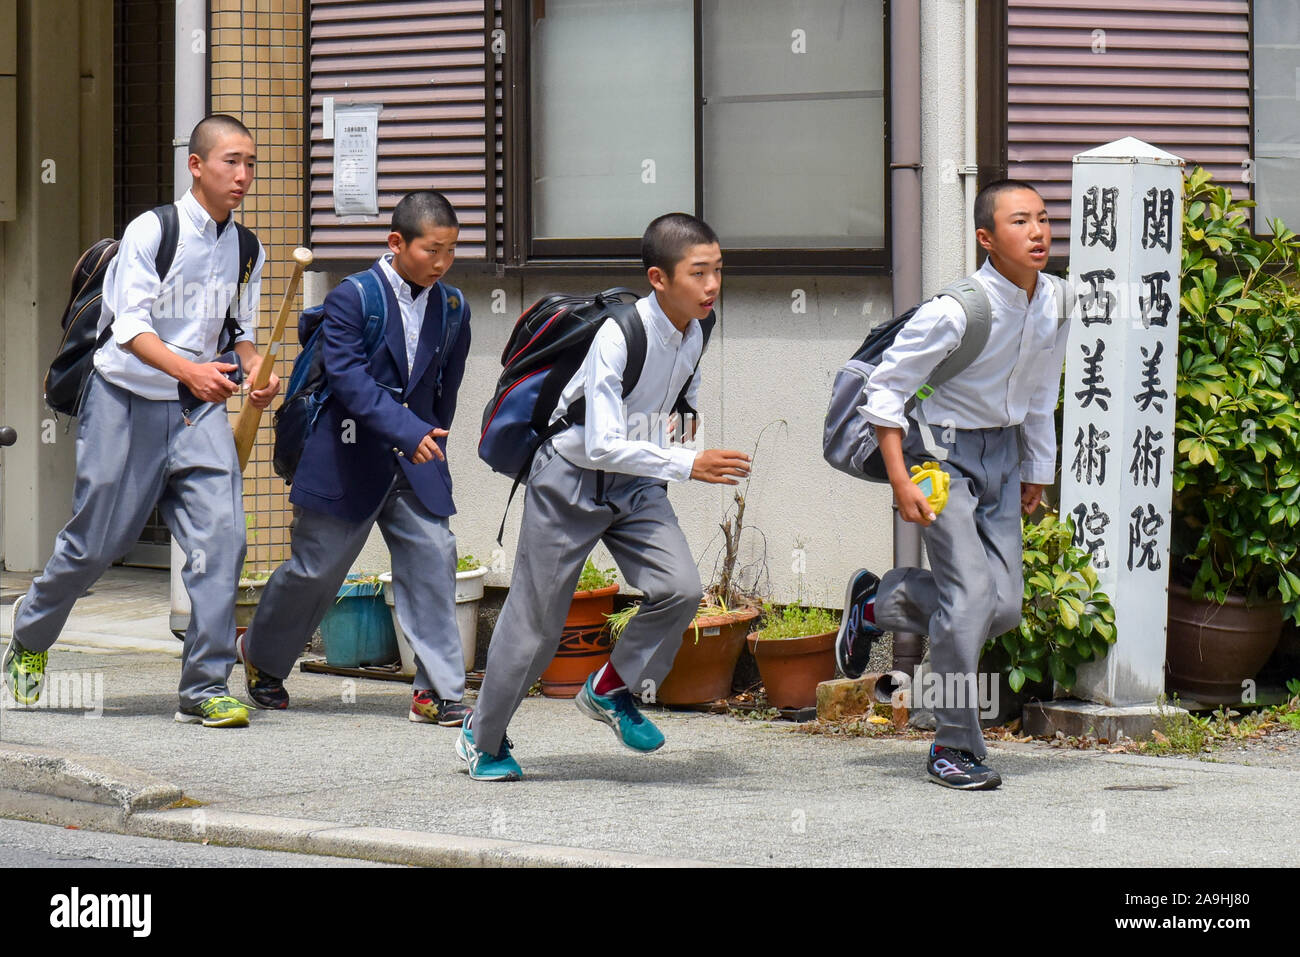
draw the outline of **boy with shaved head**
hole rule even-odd
[[[13,635],[3,660],[3,677],[20,703],[33,705],[40,697],[48,655],[76,601],[135,542],[155,505],[187,558],[182,574],[193,605],[184,645],[176,721],[214,727],[247,726],[248,709],[228,694],[227,681],[235,660],[234,599],[245,550],[241,475],[225,401],[238,390],[238,371],[252,378],[261,362],[248,330],[255,324],[264,252],[257,240],[232,217],[252,183],[256,151],[249,131],[234,117],[213,114],[196,125],[189,142],[191,187],[177,203],[140,215],[127,226],[104,280],[98,349],[80,406],[73,517],[59,534],[46,569],[15,604]],[[257,408],[266,408],[280,388],[274,374],[265,388],[248,395]]]

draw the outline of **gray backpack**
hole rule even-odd
[[[874,427],[860,410],[868,381],[903,327],[918,309],[918,305],[872,330],[862,345],[836,375],[824,424],[823,456],[831,466],[852,476],[874,482],[887,483],[888,478]],[[947,451],[935,444],[922,407],[935,388],[965,370],[983,350],[990,334],[991,308],[984,288],[971,275],[946,287],[934,297],[950,296],[960,303],[966,315],[966,327],[961,342],[938,366],[907,404],[904,411],[915,420],[927,453],[937,461],[946,461]],[[1073,294],[1065,280],[1042,273],[1056,288],[1060,325],[1066,322],[1073,308]]]

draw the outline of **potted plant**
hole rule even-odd
[[[387,609],[383,598],[384,584],[378,575],[349,575],[338,589],[336,601],[323,618],[319,627],[329,666],[341,668],[355,668],[367,665],[385,665],[400,660],[392,617]]]
[[[748,636],[749,647],[757,662],[769,707],[795,709],[815,706],[817,684],[834,678],[836,669],[834,643],[839,624],[838,617],[823,609],[807,607],[795,602],[779,610],[770,604],[764,604],[760,627]]]
[[[1233,200],[1228,189],[1213,184],[1210,174],[1198,167],[1188,176],[1185,187],[1175,439],[1167,664],[1169,687],[1203,702],[1239,702],[1244,680],[1254,677],[1276,646],[1284,617],[1300,623],[1300,329],[1300,295],[1296,287],[1300,266],[1300,239],[1276,219],[1268,223],[1270,234],[1256,239],[1247,211],[1253,202]]]
[[[1048,510],[1039,522],[1022,519],[1024,582],[1022,617],[1018,627],[990,640],[982,650],[981,669],[995,669],[1003,675],[1011,694],[998,696],[1007,703],[1000,711],[999,720],[1007,720],[1030,697],[1051,698],[1054,682],[1068,692],[1076,684],[1078,664],[1102,659],[1116,639],[1115,616],[1109,597],[1101,589],[1088,552],[1073,545],[1074,529],[1072,520],[1060,521],[1056,513]]]
[[[489,570],[472,555],[458,556],[456,575],[455,596],[457,622],[466,672],[472,669],[476,656],[478,608],[484,594],[484,578]],[[381,573],[379,579],[383,586],[383,595],[389,609],[397,642],[400,664],[400,673],[404,676],[414,676],[416,670],[413,652],[397,617],[395,606],[395,598],[391,586],[392,572]]]
[[[554,698],[574,698],[588,677],[608,662],[612,643],[607,618],[613,611],[614,596],[619,592],[615,569],[598,569],[589,557],[580,575],[564,626],[562,641],[554,657],[540,678],[543,695]]]
[[[747,494],[750,483],[749,478],[734,491],[732,505],[719,524],[723,541],[713,581],[706,589],[697,616],[686,630],[669,674],[654,694],[657,702],[668,705],[695,706],[712,703],[730,696],[733,676],[753,620],[759,616],[766,568],[761,560],[747,577],[738,570]],[[762,428],[756,441],[752,459],[756,459],[759,443],[769,427],[786,425],[785,420],[777,420]]]

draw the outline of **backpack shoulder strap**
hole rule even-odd
[[[644,366],[648,345],[644,323],[634,304],[628,309],[618,309],[612,312],[611,316],[622,331],[627,344],[627,361],[623,377],[622,394],[625,399],[635,387],[638,382]]]
[[[443,314],[443,326],[435,382],[435,393],[440,396],[442,392],[443,375],[454,344],[458,338],[464,321],[465,307],[463,294],[457,287],[445,285],[439,280],[438,285],[442,299]]]
[[[255,234],[237,221],[232,224],[236,230],[239,250],[238,273],[235,294],[230,303],[223,328],[223,344],[218,352],[224,353],[233,347],[236,340],[244,331],[239,322],[239,304],[244,290],[249,282],[259,252],[260,244]]]
[[[387,299],[378,277],[373,270],[368,269],[345,277],[357,287],[366,321],[363,332],[363,342],[367,357],[373,356],[384,336],[387,317]]]
[[[1053,286],[1058,308],[1058,328],[1066,324],[1074,310],[1076,298],[1073,287],[1070,282],[1060,277],[1046,273],[1040,273],[1041,277],[1046,278]]]
[[[699,321],[703,338],[701,346],[701,352],[690,375],[684,384],[673,407],[672,411],[681,414],[697,415],[697,411],[688,402],[686,396],[704,353],[707,349],[713,330],[716,324],[716,314],[712,309],[708,315]]]
[[[969,366],[984,349],[988,341],[991,325],[991,305],[983,288],[974,277],[970,275],[942,289],[936,297],[949,296],[957,300],[962,307],[966,317],[966,327],[959,345],[934,370],[926,383],[918,392],[918,397],[925,398],[932,392],[934,387],[952,378]]]
[[[179,220],[177,208],[173,202],[156,207],[151,211],[160,219],[161,229],[161,238],[155,257],[155,266],[160,283],[164,279],[173,262],[179,239]]]

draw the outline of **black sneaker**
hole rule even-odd
[[[865,605],[874,600],[881,579],[865,569],[860,569],[851,576],[846,592],[841,624],[835,643],[836,659],[838,670],[843,676],[853,679],[860,678],[869,663],[873,642],[882,635],[883,631],[865,617]]]
[[[257,707],[266,710],[283,710],[288,708],[289,698],[282,679],[277,678],[261,671],[247,661],[244,654],[244,638],[242,634],[236,643],[237,656],[244,666],[247,694]]]
[[[949,788],[971,790],[989,790],[997,788],[1001,783],[1000,774],[981,763],[983,759],[975,757],[971,752],[932,745],[927,762],[927,770],[930,780]]]

